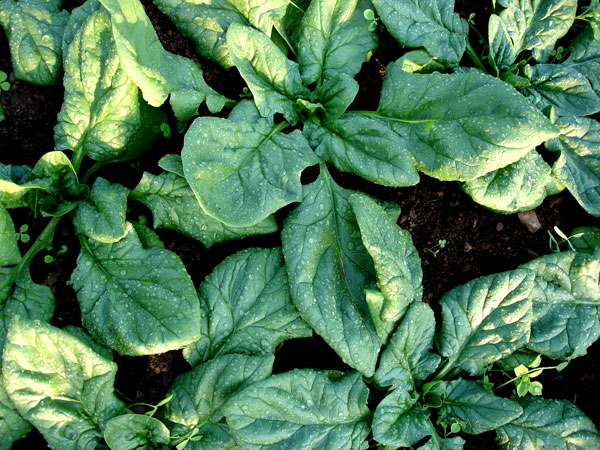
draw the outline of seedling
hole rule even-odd
[[[584,233],[583,232],[574,234],[569,237],[556,226],[554,226],[554,230],[557,235],[562,238],[560,241],[556,239],[552,233],[548,229],[549,241],[548,246],[553,252],[557,253],[561,251],[561,245],[566,244],[570,250],[574,251],[576,250],[570,241],[572,239],[581,237]]]
[[[436,244],[430,247],[424,248],[424,252],[430,253],[431,254],[435,257],[437,257],[437,255],[441,250],[441,249],[445,248],[446,244],[446,240],[440,239]]]
[[[366,20],[370,22],[368,27],[369,31],[374,31],[376,30],[378,26],[379,18],[376,17],[375,12],[371,9],[366,9],[363,14],[363,15]]]
[[[66,245],[62,245],[60,249],[57,251],[56,256],[54,256],[50,254],[45,255],[44,258],[44,262],[47,263],[51,263],[55,261],[57,257],[67,252],[68,248]],[[52,250],[52,247],[49,247],[48,250]]]
[[[19,229],[18,238],[21,242],[26,243],[30,241],[30,236],[27,232],[29,228],[30,227],[26,224],[22,224]]]

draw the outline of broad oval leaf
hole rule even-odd
[[[200,324],[200,312],[198,300],[192,281],[180,259],[173,253],[161,247],[144,248],[132,226],[128,224],[126,237],[110,245],[81,237],[82,248],[70,281],[76,293],[82,312],[82,322],[95,339],[123,354],[136,355],[160,353],[184,347],[199,338]]]
[[[28,435],[32,428],[31,424],[22,418],[9,398],[4,387],[4,383],[0,381],[0,450],[11,450],[14,443]]]
[[[344,375],[338,372],[306,369],[288,372],[270,377],[251,385],[232,398],[224,407],[224,414],[238,441],[249,448],[281,450],[307,448],[318,450],[327,450],[333,448],[344,450],[357,450],[361,448],[368,434],[371,414],[367,407],[368,390],[358,372],[352,372]]]
[[[478,203],[496,212],[505,213],[511,213],[531,210],[540,205],[546,197],[552,193],[553,180],[551,174],[551,168],[543,159],[537,151],[532,150],[516,162],[505,167],[494,171],[473,180],[461,184],[462,189]]]
[[[373,263],[361,240],[359,228],[348,198],[353,193],[338,186],[330,176],[325,167],[321,167],[319,178],[313,184],[305,186],[303,202],[285,219],[281,237],[293,301],[302,316],[313,328],[341,357],[346,363],[368,376],[372,376],[381,344],[374,327],[365,299],[365,289],[375,288]]]
[[[0,266],[8,266],[18,264],[21,260],[21,254],[18,247],[18,243],[19,239],[17,234],[15,231],[13,221],[9,213],[0,202]]]
[[[370,24],[364,17],[364,11],[370,7],[370,0],[349,0],[341,2],[334,0],[312,0],[297,30],[298,61],[304,84],[308,86],[316,82],[319,86],[327,78],[332,78],[338,74],[346,74],[353,77],[359,72],[362,64],[367,61],[371,53],[377,46],[377,37],[374,30],[370,30]]]
[[[256,225],[287,204],[302,200],[301,172],[307,167],[319,162],[301,132],[296,130],[289,134],[280,133],[287,123],[276,125],[259,116],[251,102],[243,102],[231,113],[236,120],[210,117],[203,117],[196,120],[186,134],[182,156],[185,177],[203,209],[207,214],[231,226],[240,227]],[[247,110],[246,121],[237,116]]]
[[[227,41],[232,60],[252,92],[257,107],[263,117],[271,118],[275,113],[282,113],[286,119],[294,125],[298,119],[298,114],[296,110],[296,100],[300,98],[308,98],[309,90],[303,85],[298,64],[290,60],[286,56],[266,34],[249,27],[236,24],[232,24],[227,33]]]
[[[232,255],[219,264],[200,286],[198,293],[201,307],[204,313],[200,339],[184,350],[184,356],[193,365],[207,361],[218,355],[233,353],[253,354],[274,353],[276,346],[286,339],[311,336],[311,330],[299,315],[291,300],[287,276],[280,248],[273,249],[248,249]]]
[[[517,402],[496,396],[486,391],[475,382],[461,378],[456,380],[446,383],[446,394],[440,412],[440,418],[446,423],[453,423],[454,419],[464,422],[464,432],[471,434],[478,434],[493,430],[518,418],[523,413],[523,409]]]
[[[4,0],[0,5],[0,23],[5,30],[9,40],[11,57],[14,71],[16,77],[35,84],[44,85],[53,85],[58,79],[62,66],[62,51],[61,46],[64,29],[69,17],[69,12],[60,10],[62,0]]]
[[[356,174],[368,180],[382,185],[397,187],[415,185],[419,180],[419,176],[405,141],[393,132],[385,120],[370,118],[358,113],[348,112],[336,120],[321,125],[311,121],[305,125],[304,132],[319,157],[331,163],[339,170]]]
[[[565,449],[585,449],[600,448],[600,434],[590,419],[573,404],[564,400],[556,400],[530,396],[517,400],[523,409],[523,414],[511,422],[497,429],[498,437],[498,444],[504,449],[516,450]]]
[[[79,340],[68,333],[46,324],[18,317],[13,320],[9,329],[3,356],[3,378],[8,395],[21,415],[38,429],[52,447],[67,450],[93,450],[101,438],[106,422],[113,417],[124,413],[124,405],[113,393],[113,384],[117,368],[115,363],[100,356]]]
[[[132,450],[142,448],[147,445],[166,444],[170,443],[170,434],[168,428],[159,420],[146,415],[134,414],[128,414],[119,416],[113,418],[107,422],[104,432],[104,438],[107,444],[111,449],[120,450]]]
[[[600,335],[600,257],[578,252],[562,252],[541,257],[521,266],[535,273],[535,286],[532,293],[533,309],[533,320],[530,340],[526,347],[554,359],[570,359],[585,354],[589,346],[597,340]]]
[[[227,46],[226,33],[232,23],[252,26],[271,36],[274,25],[280,23],[286,13],[289,4],[288,0],[155,0],[156,4],[164,14],[171,18],[181,33],[194,41],[199,54],[218,63],[225,68],[229,68],[234,65]]]
[[[562,64],[577,71],[586,77],[590,83],[596,94],[600,96],[600,39],[595,38],[590,28],[586,28],[578,37],[576,37],[569,48],[569,58]]]
[[[403,71],[398,63],[392,63],[387,69],[378,112],[370,115],[387,119],[394,131],[403,137],[416,160],[418,169],[441,180],[451,180],[468,181],[517,161],[533,148],[558,134],[558,130],[524,97],[507,84],[490,76],[477,73],[443,74],[409,74]]]
[[[58,122],[54,129],[56,149],[63,150],[71,149],[77,154],[82,153],[97,161],[131,160],[137,157],[154,143],[159,134],[153,128],[161,122],[166,120],[166,116],[159,110],[149,107],[141,98],[137,86],[126,74],[120,63],[112,33],[110,15],[101,5],[92,10],[94,1],[91,6],[74,15],[73,22],[84,21],[70,25],[70,44],[65,46],[65,99],[58,117]]]
[[[459,367],[472,374],[476,374],[491,363],[504,357],[527,344],[529,339],[532,320],[532,301],[530,297],[534,284],[534,274],[528,270],[517,270],[510,271],[478,278],[447,292],[440,301],[442,312],[441,330],[437,337],[440,351],[449,361],[446,368]]]
[[[424,47],[429,54],[447,62],[452,65],[457,65],[465,51],[468,32],[468,23],[454,12],[454,0],[372,0],[383,23],[398,42],[408,47]]]

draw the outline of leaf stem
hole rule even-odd
[[[18,278],[23,268],[29,265],[29,264],[35,255],[46,248],[49,247],[52,242],[55,229],[60,221],[62,216],[60,217],[53,217],[48,223],[42,232],[28,250],[15,270]]]
[[[434,123],[439,121],[441,119],[419,119],[415,120],[407,119],[403,119],[392,117],[385,116],[376,112],[370,111],[352,111],[362,115],[366,117],[377,119],[381,119],[395,121],[399,122],[412,124],[429,123]]]
[[[466,51],[469,56],[475,65],[480,69],[487,73],[488,73],[488,71],[484,64],[477,54],[476,52],[471,45],[470,42],[467,41]]]
[[[93,165],[89,168],[81,179],[82,184],[88,181],[89,178],[98,170],[102,167],[103,167],[105,163],[100,161],[95,161]]]

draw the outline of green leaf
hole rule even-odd
[[[538,64],[531,68],[528,77],[531,81],[531,87],[526,88],[524,92],[539,109],[543,109],[549,106],[553,106],[557,115],[562,116],[587,116],[600,111],[600,99],[585,76],[567,65],[545,64]]]
[[[235,227],[229,226],[206,214],[201,207],[194,193],[185,178],[174,173],[165,172],[156,176],[145,172],[136,188],[130,193],[130,197],[143,203],[152,211],[154,227],[174,230],[186,236],[199,240],[206,248],[210,248],[216,243],[253,235],[273,233],[278,229],[274,216],[270,216],[255,225],[247,227]]]
[[[354,450],[360,449],[368,434],[371,414],[367,407],[368,390],[359,373],[353,372],[343,375],[339,372],[304,369],[279,374],[253,384],[235,396],[225,405],[224,410],[228,425],[232,428],[237,439],[245,448],[262,449],[289,449],[310,448],[316,450],[324,450],[332,448]]]
[[[161,12],[171,18],[181,33],[195,42],[198,53],[204,57],[215,61],[225,68],[230,68],[233,64],[227,45],[226,32],[233,23],[252,26],[271,36],[273,26],[281,22],[289,3],[287,0],[210,0],[201,2],[190,0],[177,1],[169,0],[154,0]]]
[[[347,112],[338,119],[321,126],[315,122],[310,122],[305,125],[304,132],[319,157],[331,163],[339,170],[356,174],[362,177],[381,185],[397,187],[414,185],[420,180],[414,165],[414,161],[404,140],[393,132],[385,120],[369,118],[359,113]]]
[[[442,321],[440,333],[437,337],[440,350],[443,356],[450,359],[447,367],[460,367],[474,376],[491,363],[504,357],[527,344],[529,339],[532,317],[532,302],[530,298],[534,283],[534,276],[530,271],[514,270],[478,278],[451,290],[444,295],[440,301],[442,309]]]
[[[577,252],[563,252],[544,256],[521,266],[535,272],[535,286],[531,296],[533,303],[533,320],[530,340],[526,347],[536,352],[541,353],[553,359],[569,359],[586,354],[587,348],[600,337],[600,257]]]
[[[600,154],[600,123],[590,118],[578,117],[562,118],[558,119],[556,123],[562,134],[556,139],[551,140],[546,144],[547,148],[553,151],[560,151],[560,155],[553,167],[553,173],[566,187],[586,211],[595,216],[600,216],[600,165],[598,161]]]
[[[379,443],[390,446],[394,448],[401,447],[412,447],[425,437],[431,435],[431,430],[429,426],[429,413],[423,408],[415,405],[417,400],[402,388],[398,388],[390,393],[378,404],[374,414],[373,422],[372,426],[373,430],[373,438]]]
[[[375,285],[373,263],[360,238],[360,231],[348,199],[352,192],[337,185],[330,176],[325,167],[321,167],[321,173],[315,182],[304,187],[304,200],[285,220],[281,237],[290,283],[292,298],[301,315],[313,328],[341,357],[347,363],[369,377],[374,374],[377,357],[381,344],[373,325],[365,298],[365,289],[373,289]]]
[[[184,433],[193,428],[198,428],[198,435],[203,437],[197,442],[190,444],[192,450],[217,450],[230,449],[235,446],[235,441],[229,429],[223,422],[223,416],[222,407],[230,398],[246,387],[271,375],[272,366],[274,359],[273,355],[253,356],[231,354],[219,356],[177,377],[169,391],[169,395],[173,395],[172,399],[166,406],[164,417],[175,425],[173,431],[180,433]]]
[[[422,73],[443,72],[447,67],[436,57],[432,56],[423,49],[415,50],[406,53],[398,60],[398,64],[403,71],[410,73]]]
[[[364,11],[371,6],[369,0],[350,0],[342,2],[334,0],[313,0],[307,10],[297,30],[298,61],[304,84],[308,86],[316,82],[318,86],[327,78],[332,78],[339,74],[346,74],[352,77],[359,72],[362,64],[368,60],[370,55],[377,47],[377,37],[374,31],[369,31],[369,23],[364,17]]]
[[[372,0],[382,21],[395,39],[401,44],[408,47],[424,47],[429,54],[452,65],[457,65],[465,51],[468,32],[468,23],[454,12],[454,0]]]
[[[479,73],[443,74],[409,74],[402,71],[399,63],[392,63],[387,70],[377,115],[388,119],[393,130],[403,137],[416,160],[418,169],[441,180],[451,180],[468,181],[517,161],[535,147],[548,139],[556,136],[558,130],[525,98],[504,82]]]
[[[96,352],[96,353],[105,358],[111,360],[113,356],[112,350],[110,348],[100,344],[93,340],[91,336],[82,328],[72,325],[68,325],[61,330],[67,332],[72,336],[76,338]],[[50,320],[50,316],[49,318],[46,320]]]
[[[69,12],[60,10],[62,0],[4,0],[0,5],[0,23],[5,30],[9,40],[11,57],[14,71],[16,77],[35,84],[44,85],[53,85],[58,79],[62,66],[62,58],[61,45],[64,29],[69,17]]]
[[[440,410],[440,419],[447,423],[451,423],[456,420],[464,422],[463,430],[469,434],[478,434],[493,430],[514,420],[522,414],[523,410],[517,402],[495,396],[487,392],[476,383],[462,378],[447,383],[446,391],[447,395]]]
[[[325,123],[333,121],[339,118],[346,110],[355,98],[359,90],[359,85],[353,78],[346,74],[342,73],[330,78],[326,79],[323,84],[315,89],[311,96],[315,102],[322,104],[325,110],[324,119]]]
[[[600,447],[600,435],[593,423],[588,417],[570,402],[563,400],[555,400],[539,398],[529,396],[517,401],[523,408],[523,414],[511,422],[497,429],[498,437],[498,444],[505,449],[536,450],[545,449],[591,449]]]
[[[219,264],[200,286],[199,291],[200,304],[204,314],[200,340],[185,349],[184,356],[193,365],[206,361],[218,355],[240,353],[252,355],[268,353],[273,353],[278,344],[287,339],[311,336],[311,330],[301,318],[291,301],[287,276],[280,248],[273,249],[247,249],[232,255]]]
[[[227,42],[232,60],[252,92],[257,109],[263,117],[270,118],[276,113],[282,113],[286,119],[293,124],[298,120],[298,116],[295,105],[298,98],[308,98],[309,90],[303,85],[298,64],[288,59],[284,53],[263,33],[252,28],[232,23],[227,33]]]
[[[541,62],[547,62],[556,41],[565,35],[574,22],[577,6],[577,0],[505,0],[500,3],[505,8],[497,16],[493,15],[493,25],[490,21],[489,35],[490,47],[492,56],[497,65],[504,68],[509,67],[520,53],[525,50],[532,51],[534,58]]]
[[[596,39],[590,29],[586,28],[580,35],[575,38],[569,48],[569,58],[563,64],[581,73],[588,80],[596,94],[600,97],[600,39]]]
[[[219,112],[225,104],[226,99],[211,88],[205,82],[199,65],[192,60],[166,51],[160,42],[156,33],[139,0],[99,0],[111,15],[113,34],[121,66],[142,91],[144,98],[151,106],[157,107],[163,104],[169,95],[172,108],[178,120],[185,121],[197,115],[199,107],[205,100],[209,110],[213,113]]]
[[[113,384],[117,368],[115,363],[102,357],[71,335],[47,324],[16,317],[10,326],[4,351],[2,372],[7,393],[21,415],[41,432],[51,447],[67,450],[93,450],[102,436],[102,431],[109,419],[124,412],[124,405],[113,393]]]
[[[298,129],[288,134],[281,133],[286,123],[275,125],[258,115],[253,103],[247,100],[236,107],[228,119],[209,117],[197,118],[186,134],[182,157],[184,173],[202,208],[207,214],[230,226],[241,227],[256,225],[284,206],[302,199],[301,173],[306,167],[317,164],[319,160],[313,153],[307,141]]]
[[[367,289],[365,291],[365,300],[368,306],[370,315],[378,337],[383,346],[387,344],[391,333],[393,332],[396,325],[396,322],[387,321],[382,319],[384,305],[387,301],[381,292],[377,290]]]
[[[21,207],[27,205],[26,194],[34,189],[39,189],[43,186],[27,182],[31,174],[31,168],[28,166],[19,166],[5,165],[0,162],[0,201],[6,209]]]
[[[108,244],[81,238],[82,248],[70,281],[80,303],[83,324],[97,341],[127,355],[139,355],[159,353],[183,347],[198,339],[200,326],[200,312],[198,300],[192,281],[180,259],[173,253],[159,247],[144,248],[133,227],[129,224],[126,236],[116,243]]]
[[[76,24],[71,25],[73,34],[70,45],[65,47],[65,99],[58,117],[58,123],[55,127],[55,137],[56,149],[64,150],[71,149],[77,154],[82,153],[97,161],[113,161],[134,159],[151,147],[158,136],[157,132],[153,131],[153,126],[165,120],[165,115],[159,110],[149,107],[140,96],[137,85],[128,77],[120,63],[112,33],[110,14],[99,5],[99,9],[85,18],[76,30]],[[74,16],[73,22],[81,21],[85,10]]]
[[[170,441],[170,434],[168,428],[160,421],[154,418],[145,415],[131,414],[127,414],[112,418],[106,425],[104,432],[104,438],[109,447],[116,450],[132,450],[145,447],[147,445],[158,444],[168,444]]]
[[[8,397],[8,395],[4,387],[4,383],[0,381],[0,450],[11,450],[13,443],[23,438],[28,435],[32,428],[31,424],[21,417]]]
[[[569,241],[577,251],[593,254],[596,248],[600,246],[600,228],[592,226],[575,227],[571,232],[571,236],[573,236]]]
[[[436,370],[441,360],[440,356],[429,352],[432,348],[436,324],[433,312],[429,306],[425,303],[418,301],[411,304],[391,338],[389,343],[383,351],[378,368],[375,374],[375,382],[381,386],[402,386],[409,386],[409,390],[413,389],[417,380],[424,380]]]
[[[0,204],[0,266],[6,266],[18,264],[21,260],[21,255],[18,246],[18,236],[14,228],[14,224],[8,211]]]
[[[65,27],[62,40],[62,47],[63,55],[67,55],[67,50],[75,38],[75,36],[86,23],[91,15],[100,10],[104,10],[104,7],[100,4],[99,0],[90,0],[84,2],[81,6],[77,7],[72,10],[68,21]]]
[[[435,433],[430,440],[423,445],[417,448],[420,450],[463,450],[465,442],[461,437],[447,438],[441,438]]]
[[[533,367],[532,365],[537,359],[540,355],[534,352],[532,352],[526,349],[520,349],[507,356],[500,360],[495,364],[503,370],[508,371],[512,370],[521,365],[529,367]]]
[[[496,212],[505,213],[511,213],[531,210],[540,205],[546,197],[552,193],[550,189],[552,184],[551,168],[543,159],[537,151],[531,149],[525,156],[514,163],[470,181],[461,184],[462,189],[478,203]]]
[[[97,178],[92,187],[88,201],[79,204],[73,216],[73,222],[76,232],[83,234],[87,237],[106,244],[114,243],[120,240],[126,235],[127,231],[126,221],[127,197],[129,190],[120,184],[112,184],[102,178]]]

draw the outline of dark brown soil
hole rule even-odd
[[[535,212],[543,228],[534,233],[529,232],[516,215],[498,215],[477,205],[454,183],[443,183],[425,176],[418,185],[410,188],[390,189],[369,183],[357,177],[332,171],[337,181],[345,187],[361,190],[379,198],[397,202],[403,210],[398,224],[410,231],[423,261],[424,283],[424,299],[434,306],[444,292],[476,277],[514,268],[538,256],[549,253],[548,233],[555,226],[568,233],[576,225],[600,225],[600,221],[586,214],[567,192],[550,197]],[[53,149],[53,128],[64,95],[61,83],[53,87],[39,87],[14,79],[6,36],[0,31],[0,69],[10,74],[11,90],[1,94],[0,100],[6,112],[6,120],[0,124],[0,160],[6,164],[33,164],[45,153]],[[189,368],[179,351],[137,358],[114,355],[119,368],[116,385],[123,398],[154,403],[162,399],[176,376]],[[43,253],[31,264],[34,281],[50,286],[56,295],[56,311],[51,323],[60,327],[70,324],[81,325],[78,303],[68,281],[75,266],[79,245],[66,218],[61,222],[55,236],[54,251],[66,244],[68,251],[49,264],[43,262]],[[571,399],[600,427],[600,344],[596,343],[585,357],[575,360],[561,373],[549,372],[541,377],[546,397]],[[218,244],[208,251],[198,242],[169,231],[158,231],[166,246],[180,256],[197,286],[226,256],[251,246],[271,247],[280,245],[279,235],[262,236]],[[144,4],[163,44],[170,51],[193,58],[202,64],[207,82],[218,91],[232,98],[238,98],[244,84],[236,70],[224,71],[219,66],[196,56],[193,43],[182,36],[149,0],[144,0]],[[320,337],[285,341],[276,351],[275,372],[306,367],[343,370],[348,368]],[[381,31],[379,48],[357,77],[362,89],[352,107],[358,109],[375,109],[386,65],[406,52],[385,31]],[[118,163],[104,168],[99,175],[134,188],[144,170],[158,173],[157,161],[165,153],[180,153],[183,136],[173,132],[172,138],[160,140],[139,163]],[[475,11],[475,27],[485,35],[490,7],[480,2],[457,0],[457,9],[465,18]],[[42,229],[47,220],[34,218],[30,211],[18,210],[13,213],[17,228],[27,222],[33,239]],[[47,446],[35,430],[30,436],[15,445],[15,449],[41,449]],[[467,447],[473,449],[493,448],[493,432],[476,438],[469,438]],[[149,210],[131,201],[129,214],[132,219],[144,214],[151,222]],[[447,245],[434,256],[433,247],[440,240],[445,240]],[[69,9],[81,4],[82,0],[68,0],[64,6]],[[279,222],[290,211],[290,207],[277,214]],[[176,130],[175,121],[170,114],[171,129]],[[471,41],[476,48],[479,44],[474,37]]]

